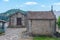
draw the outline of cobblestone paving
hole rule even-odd
[[[26,28],[8,28],[5,33],[5,35],[0,36],[0,40],[25,40],[21,38],[21,36],[22,32],[26,30]],[[27,40],[28,40],[28,39],[27,38]]]

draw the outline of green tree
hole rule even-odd
[[[58,18],[58,22],[57,22],[59,29],[60,27],[60,15]]]

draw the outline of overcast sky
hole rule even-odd
[[[0,13],[3,12],[4,12],[10,9],[15,9],[13,8],[18,9],[20,9],[26,11],[30,11],[28,10],[33,11],[47,11],[51,10],[51,5],[53,5],[53,9],[56,11],[60,11],[60,0],[0,0]]]

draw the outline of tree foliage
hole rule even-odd
[[[58,24],[57,22],[59,29],[60,27],[60,15],[58,18]]]

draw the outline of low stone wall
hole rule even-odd
[[[25,28],[25,26],[8,26],[8,28]]]

